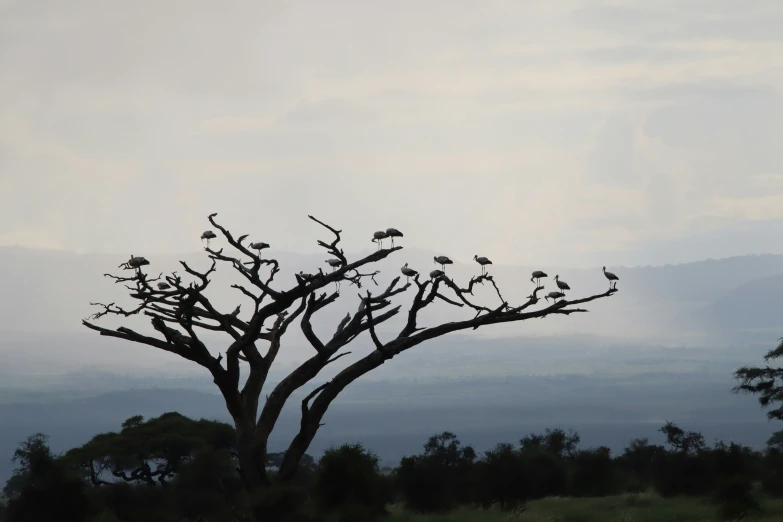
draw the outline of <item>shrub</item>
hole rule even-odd
[[[385,506],[393,499],[393,492],[387,479],[380,474],[379,458],[360,444],[346,444],[339,447],[327,450],[320,461],[314,477],[313,496],[316,505],[323,510],[330,511],[349,506],[352,511],[363,511],[365,521],[370,517],[385,513]]]
[[[752,483],[747,477],[738,475],[731,477],[721,478],[718,483],[716,490],[714,494],[714,499],[718,505],[718,514],[724,519],[736,519],[760,510],[760,506],[752,491],[753,488]]]

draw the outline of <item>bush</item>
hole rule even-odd
[[[406,506],[410,509],[422,512],[447,511],[458,505],[473,502],[475,498],[476,454],[471,446],[462,446],[455,434],[444,432],[430,438],[424,447],[425,454],[403,458],[396,473],[396,483],[405,500]]]
[[[738,475],[731,477],[723,478],[719,480],[716,490],[714,494],[714,499],[718,505],[718,514],[724,519],[735,519],[743,517],[751,513],[760,511],[760,506],[752,491],[753,488],[752,483],[747,477]]]
[[[486,452],[484,457],[478,466],[479,479],[477,486],[477,500],[485,509],[496,503],[500,504],[501,509],[513,509],[528,498],[528,492],[527,483],[529,479],[520,454],[509,444],[499,444],[494,448]]]
[[[251,507],[254,518],[259,521],[268,522],[294,522],[302,519],[302,509],[307,501],[307,494],[297,484],[284,483],[276,483],[253,494],[251,501]]]
[[[320,460],[315,474],[313,488],[313,499],[317,507],[327,511],[333,511],[351,505],[350,512],[361,511],[365,519],[386,513],[385,505],[393,499],[393,492],[387,479],[380,474],[379,458],[360,444],[347,444],[327,450]]]

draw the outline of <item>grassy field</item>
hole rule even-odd
[[[464,508],[447,514],[429,515],[418,515],[408,513],[396,506],[392,508],[392,515],[388,518],[389,522],[671,522],[724,522],[717,515],[716,507],[707,500],[684,498],[665,499],[653,494],[643,493],[600,498],[549,498],[529,503],[523,512],[504,513],[498,510],[487,510]],[[783,499],[765,499],[762,503],[762,513],[749,516],[743,520],[762,522],[783,521]]]

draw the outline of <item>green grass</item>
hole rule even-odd
[[[527,506],[524,512],[502,512],[496,509],[486,510],[471,508],[462,508],[449,513],[433,515],[422,515],[408,513],[399,506],[392,506],[389,522],[675,522],[724,522],[717,515],[716,507],[707,500],[690,498],[681,498],[665,499],[653,494],[644,493],[598,498],[549,498],[531,502]],[[749,522],[778,522],[783,520],[783,499],[765,499],[762,504],[763,513],[745,520]]]

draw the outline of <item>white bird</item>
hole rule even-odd
[[[558,275],[557,274],[554,278],[558,287],[561,291],[570,290],[570,286],[565,282],[560,280]]]
[[[445,272],[441,270],[436,269],[432,271],[431,271],[429,275],[431,279],[437,279],[445,275]]]
[[[208,248],[210,244],[210,240],[215,238],[217,237],[215,233],[211,230],[207,230],[202,233],[201,237],[202,241],[205,239],[207,240],[207,246]]]
[[[445,265],[449,264],[453,264],[453,261],[448,258],[447,256],[441,256],[435,256],[434,259],[435,263],[441,265],[441,269],[445,272]]]
[[[476,255],[474,255],[474,260],[481,265],[482,271],[482,275],[486,275],[486,265],[489,265],[493,263],[487,258],[485,257],[479,257]]]
[[[548,303],[549,298],[552,298],[556,303],[558,298],[562,298],[566,295],[562,292],[550,292],[545,298]]]
[[[270,247],[270,245],[263,242],[255,242],[250,244],[250,248],[257,250],[259,255],[261,250]]]
[[[401,273],[406,276],[406,283],[409,282],[409,278],[418,275],[418,272],[410,268],[408,268],[408,263],[405,263],[401,269]]]
[[[379,243],[378,244],[378,250],[382,250],[382,243],[383,239],[387,238],[388,234],[384,231],[376,231],[373,235],[372,243],[373,242]]]
[[[604,274],[606,278],[610,281],[610,289],[615,288],[616,290],[616,283],[619,279],[619,277],[613,273],[609,272],[606,271],[606,267],[604,265],[603,270]],[[614,287],[612,286],[614,283]]]
[[[546,273],[542,271],[538,270],[532,273],[531,282],[535,282],[536,286],[540,286],[540,279],[548,277]]]
[[[161,290],[166,290],[170,288],[171,288],[170,285],[164,282],[159,282],[157,285],[158,289]]]
[[[397,237],[403,237],[403,234],[398,230],[394,228],[388,228],[385,232],[387,236],[387,237],[391,238],[391,245],[393,249],[394,247],[394,238]]]

